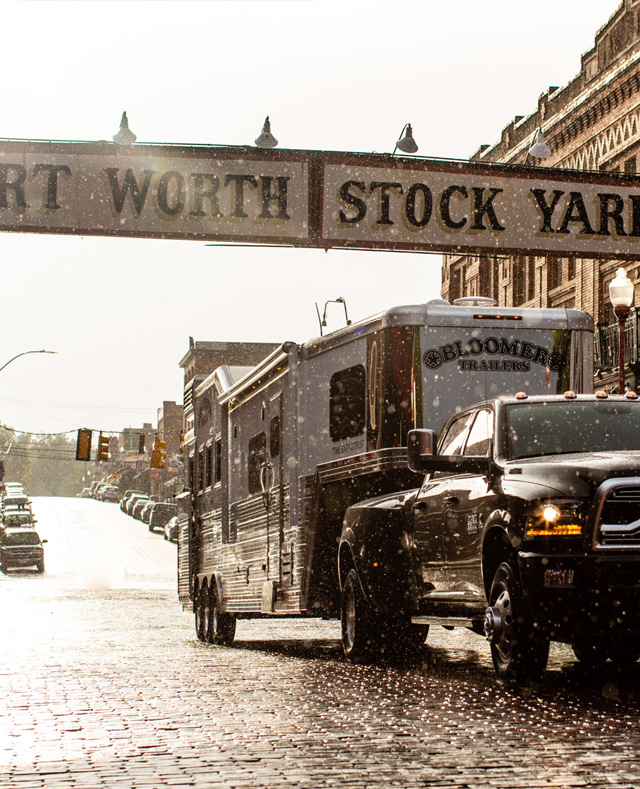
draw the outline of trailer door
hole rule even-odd
[[[261,477],[260,481],[266,513],[267,579],[281,582],[281,562],[284,534],[284,484],[285,480],[283,443],[282,438],[282,390],[274,392],[270,391],[265,407],[265,430],[267,439],[265,457],[261,467]]]

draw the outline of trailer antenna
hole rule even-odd
[[[316,308],[320,325],[321,336],[323,336],[323,327],[327,327],[327,310],[328,304],[333,303],[342,304],[344,308],[346,325],[351,326],[351,321],[348,316],[347,307],[345,299],[342,296],[332,299],[325,302],[322,318],[321,320],[317,302],[316,303]]]

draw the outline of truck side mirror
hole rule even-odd
[[[419,473],[423,471],[423,466],[421,460],[422,455],[432,456],[437,453],[436,446],[436,436],[435,431],[427,429],[411,429],[408,434],[407,451],[408,449],[408,463],[410,470]]]

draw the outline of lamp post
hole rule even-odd
[[[55,354],[58,352],[46,350],[30,350],[28,351],[22,352],[16,355],[10,359],[1,366],[0,367],[0,371],[1,371],[16,359],[22,356],[29,354]]]
[[[609,291],[610,299],[615,314],[618,321],[619,333],[619,382],[618,386],[620,394],[624,394],[625,385],[624,366],[625,340],[625,332],[624,334],[625,323],[630,311],[634,296],[634,286],[627,276],[626,272],[623,268],[619,268],[616,273],[615,277],[609,285]]]

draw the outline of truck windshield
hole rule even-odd
[[[514,404],[506,406],[508,445],[508,455],[510,459],[583,452],[640,450],[640,403],[620,402],[573,401],[567,402]]]

